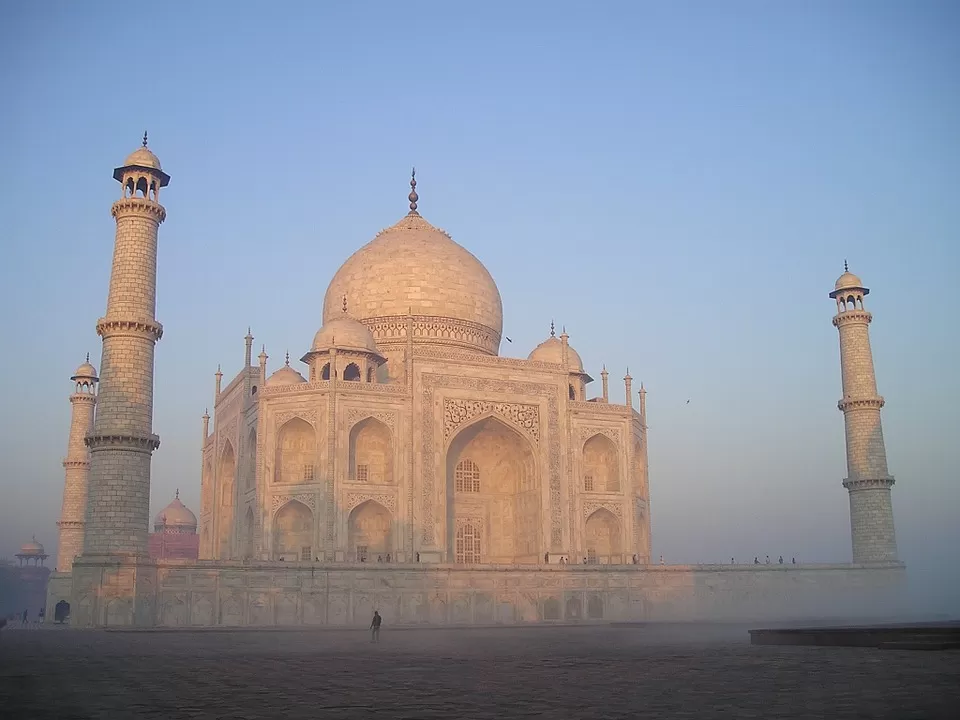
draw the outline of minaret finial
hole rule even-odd
[[[417,206],[417,202],[419,198],[416,191],[416,186],[417,184],[415,174],[415,166],[412,170],[410,183],[411,191],[408,197],[410,204],[410,209],[409,214],[414,215],[418,215]]]
[[[551,337],[555,337],[555,324],[552,318],[550,325],[550,335]]]
[[[289,351],[286,352],[285,364],[289,367]]]
[[[844,261],[844,270],[845,272],[849,272],[847,260],[846,258]]]
[[[86,354],[86,362],[89,363],[90,359],[90,355],[88,351]]]
[[[142,141],[142,145],[145,149],[148,145],[148,134],[146,130],[145,129]]]

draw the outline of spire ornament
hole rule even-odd
[[[348,295],[344,294],[342,300],[342,311],[345,315],[346,314],[348,310],[347,300],[347,296]]]
[[[845,258],[844,263],[844,270],[845,272],[849,272],[847,260]]]
[[[551,320],[550,327],[550,337],[555,337],[555,325],[553,320]]]
[[[290,359],[289,351],[286,352],[285,364],[288,368],[289,366],[289,357]]]
[[[416,189],[417,184],[415,174],[415,166],[412,170],[410,183],[411,191],[408,197],[410,204],[410,208],[409,215],[419,215],[417,208],[417,203],[419,199]]]
[[[145,129],[142,141],[142,145],[145,149],[148,145],[148,134],[146,130]]]

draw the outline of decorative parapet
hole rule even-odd
[[[96,327],[97,334],[103,338],[119,336],[129,336],[145,338],[156,342],[162,337],[163,329],[160,323],[151,319],[139,319],[133,320],[127,319],[99,318]]]
[[[130,197],[121,199],[112,204],[111,211],[111,215],[116,218],[128,215],[143,215],[145,214],[153,216],[159,224],[165,220],[166,214],[165,208],[158,203],[145,198]]]
[[[882,488],[890,488],[895,484],[895,480],[893,476],[889,476],[885,478],[876,478],[844,479],[843,484],[844,489],[853,490],[858,490]]]
[[[847,310],[834,316],[832,323],[836,328],[843,324],[855,323],[862,324],[864,323],[869,324],[872,320],[872,315],[869,311],[863,310]]]
[[[495,356],[499,348],[501,335],[494,329],[484,325],[460,319],[438,316],[386,316],[361,321],[370,331],[378,345],[403,344],[407,342],[407,323],[412,319],[414,340],[423,339],[455,347],[479,347]]]
[[[867,409],[881,409],[885,404],[884,398],[879,396],[864,398],[844,398],[838,402],[838,409],[844,412],[848,410]]]
[[[160,446],[160,437],[154,434],[148,435],[141,435],[125,433],[102,433],[86,435],[85,444],[91,451],[121,449],[150,454]]]

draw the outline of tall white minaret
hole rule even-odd
[[[61,573],[68,573],[72,570],[73,560],[83,550],[84,523],[87,499],[90,456],[84,440],[94,427],[94,415],[97,398],[96,389],[98,380],[96,368],[89,363],[89,353],[85,361],[70,379],[76,384],[70,399],[72,414],[67,453],[63,463],[65,478],[61,516],[58,522],[59,536],[56,570]]]
[[[116,221],[115,244],[106,313],[97,323],[97,332],[102,338],[101,372],[95,426],[87,441],[91,456],[83,556],[147,556],[148,548],[151,454],[160,444],[152,429],[154,358],[155,344],[162,334],[162,326],[155,320],[158,228],[167,215],[159,200],[160,190],[168,185],[169,179],[155,154],[148,149],[146,132],[142,144],[112,175],[121,185],[121,197],[110,209]]]
[[[885,400],[878,394],[869,336],[869,326],[873,316],[864,308],[864,298],[869,292],[860,279],[849,271],[845,262],[845,271],[836,282],[834,291],[828,295],[837,302],[837,313],[832,321],[839,331],[843,397],[837,405],[844,414],[847,462],[847,477],[842,484],[849,492],[853,563],[898,562],[891,495],[894,478],[889,474],[881,424],[881,410]]]

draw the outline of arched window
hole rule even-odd
[[[321,372],[321,380],[330,380],[330,364],[328,363],[322,367]]]
[[[457,492],[480,492],[480,470],[478,465],[470,459],[464,459],[458,463],[455,469],[455,488]]]
[[[361,373],[359,367],[354,363],[349,363],[344,370],[343,377],[344,381],[360,381],[361,377]]]
[[[456,563],[461,564],[474,564],[481,562],[481,538],[479,530],[472,524],[465,524],[457,529],[456,538]]]
[[[367,371],[367,383],[372,383],[374,380],[374,369],[373,367],[369,367]]]

